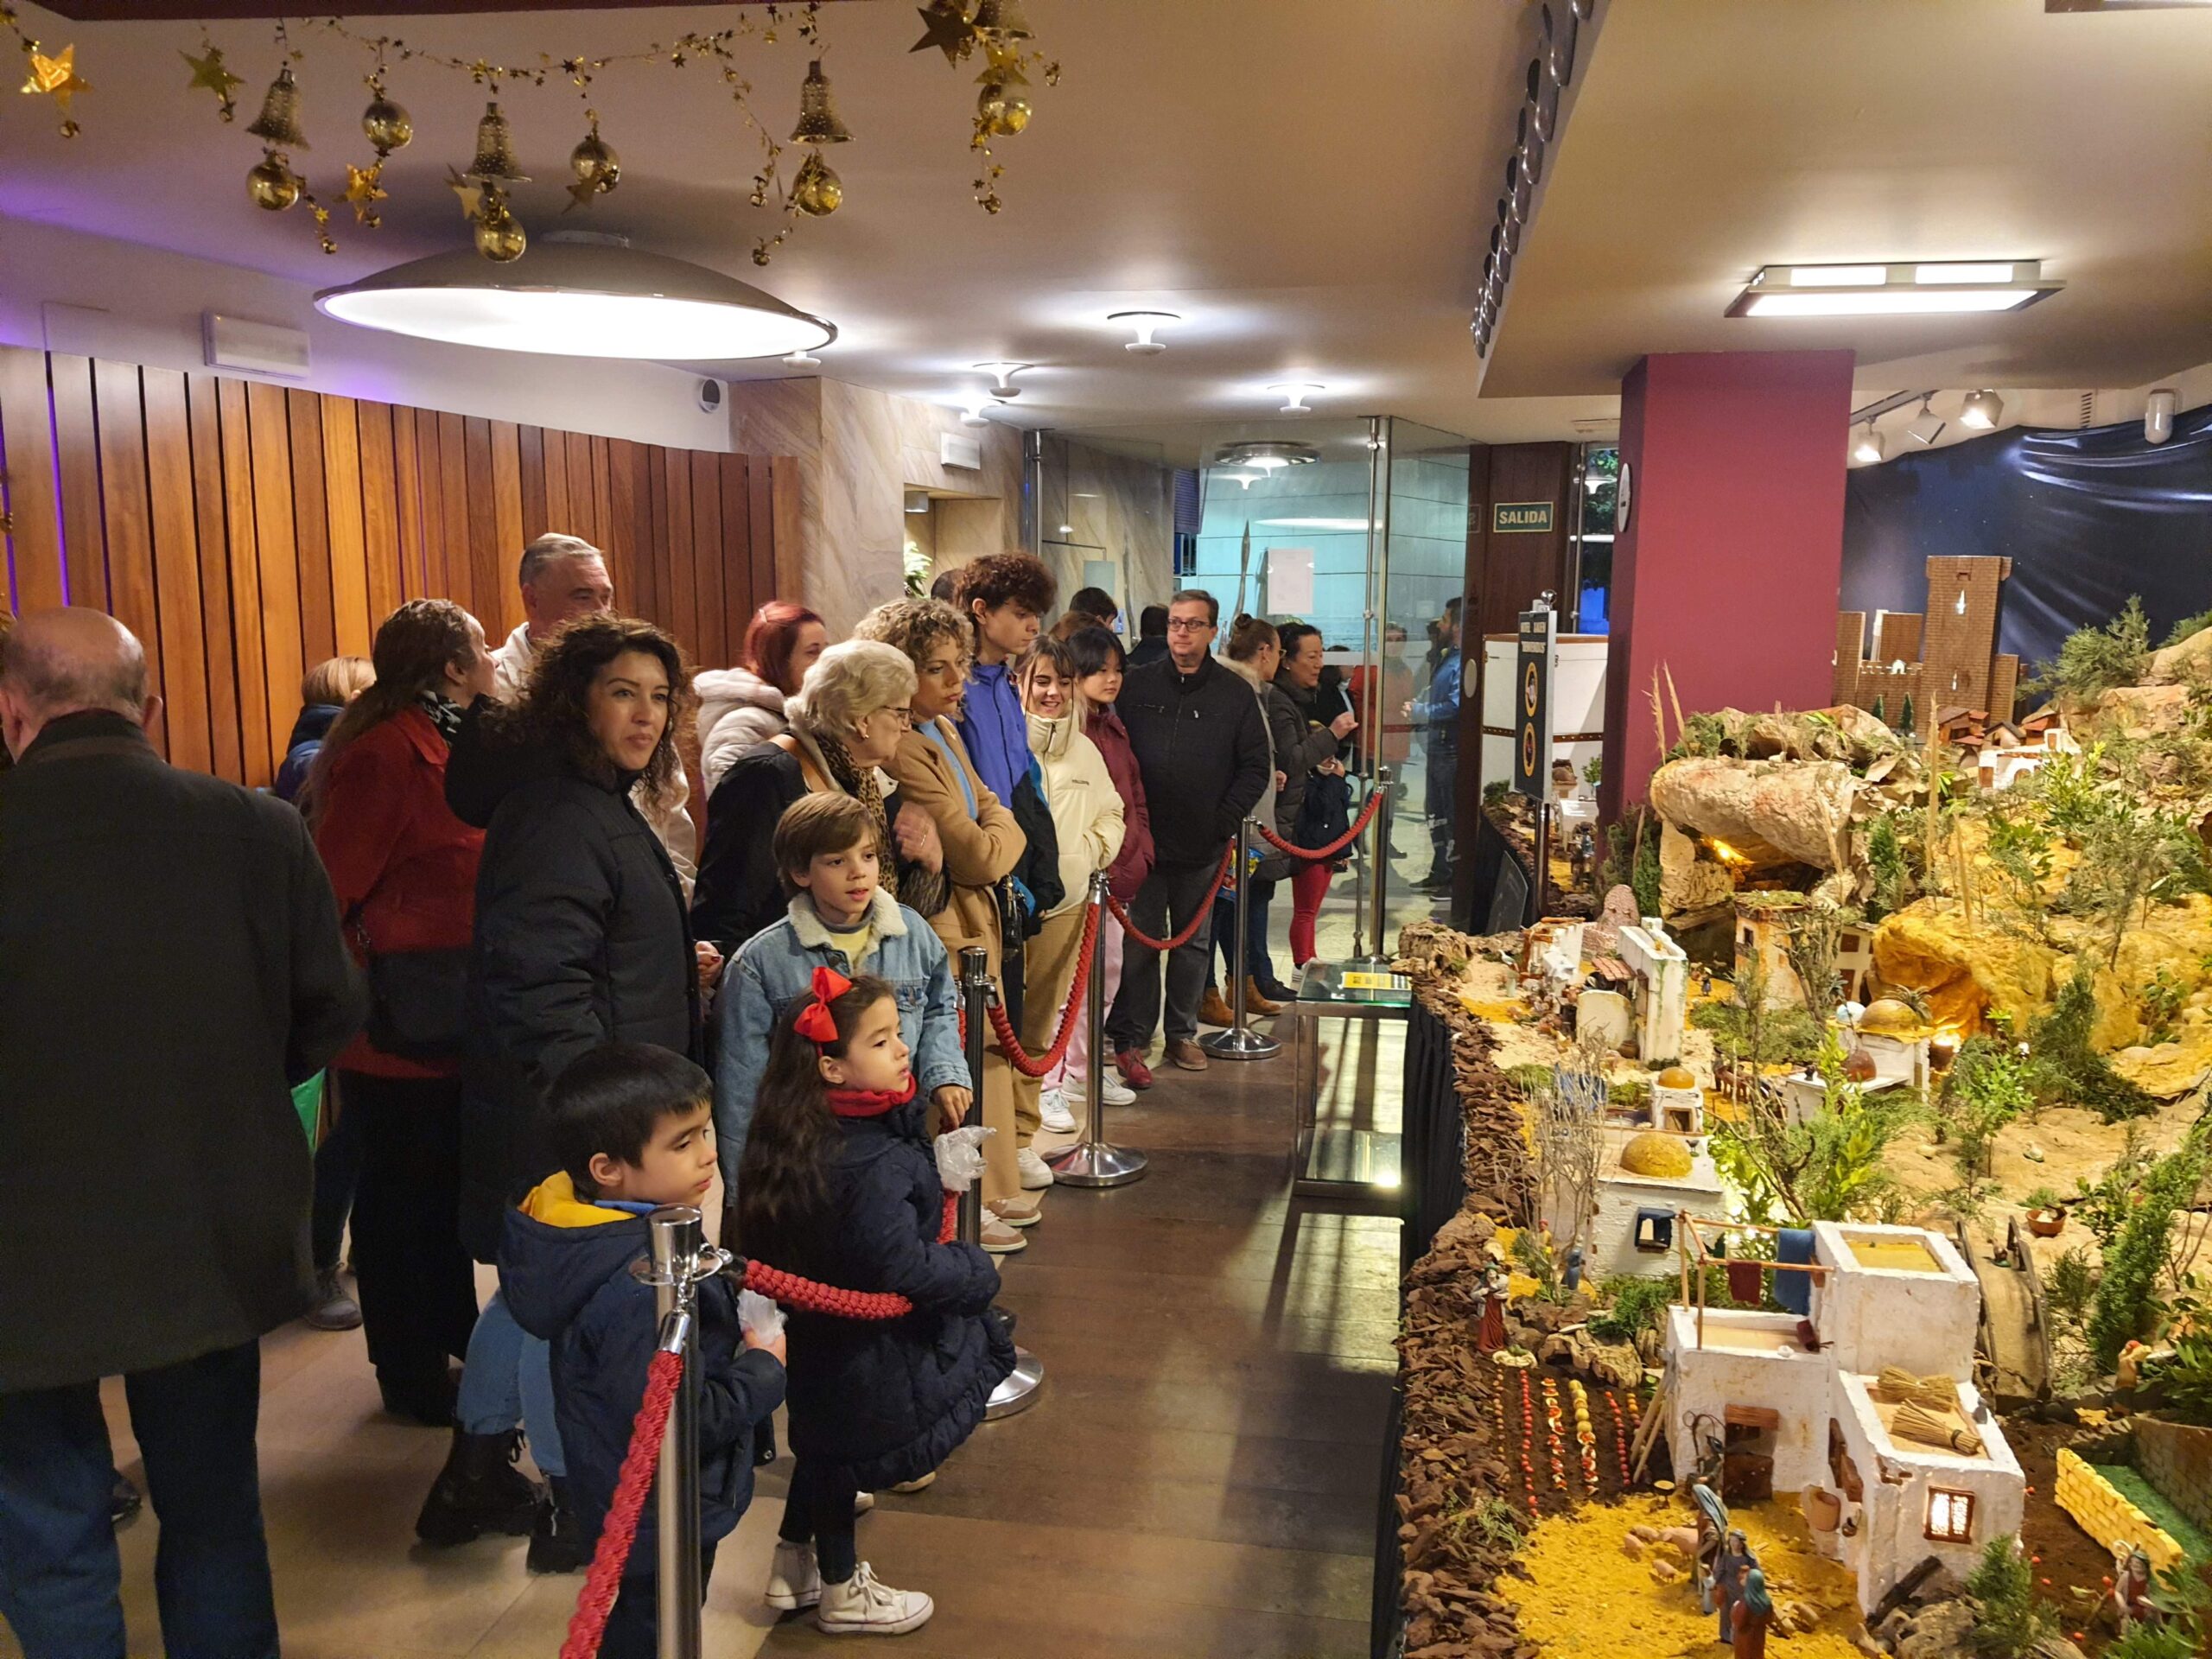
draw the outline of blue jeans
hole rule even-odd
[[[526,1334],[515,1321],[501,1294],[495,1294],[480,1313],[470,1337],[456,1402],[456,1419],[462,1431],[473,1434],[501,1433],[525,1425],[533,1460],[549,1478],[565,1478],[566,1466],[555,1414],[548,1343]]]
[[[1252,901],[1244,928],[1245,975],[1253,978],[1263,992],[1278,984],[1268,945],[1268,909],[1277,880],[1248,875],[1245,884]],[[1231,969],[1231,982],[1222,986],[1224,997],[1233,1001],[1234,965],[1232,954],[1238,931],[1235,925],[1240,895],[1225,888],[1216,899],[1212,934],[1223,966]],[[1220,984],[1209,962],[1209,984]]]
[[[256,1439],[260,1376],[258,1345],[250,1343],[124,1378],[130,1421],[143,1454],[147,1491],[160,1524],[154,1574],[163,1643],[169,1659],[276,1659],[278,1634],[258,1491]],[[109,1514],[115,1466],[96,1381],[0,1395],[0,1611],[29,1659],[123,1659],[126,1650],[118,1555]]]

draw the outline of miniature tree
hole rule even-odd
[[[2031,1080],[2039,1097],[2046,1103],[2068,1102],[2096,1109],[2108,1123],[2142,1116],[2154,1109],[2157,1103],[2141,1089],[2120,1076],[2089,1044],[2097,1017],[2094,967],[2085,960],[2077,960],[2075,972],[2061,989],[2050,1014],[2036,1021],[2031,1033],[2034,1065]]]
[[[1602,1125],[1608,1091],[1595,1048],[1580,1048],[1573,1058],[1539,1077],[1528,1075],[1535,1068],[1515,1069],[1530,1104],[1541,1215],[1561,1249],[1582,1242],[1594,1211],[1604,1143]]]
[[[2106,1251],[2087,1333],[2092,1351],[2101,1366],[2112,1370],[2126,1343],[2149,1335],[2155,1325],[2152,1293],[2166,1256],[2177,1211],[2193,1201],[2205,1171],[2206,1128],[2200,1122],[2177,1152],[2160,1159],[2143,1174],[2134,1204]]]
[[[2147,619],[2139,596],[2131,596],[2120,613],[2106,626],[2082,627],[2063,640],[2056,661],[2042,665],[2021,689],[2031,692],[2053,695],[2078,704],[2093,703],[2107,690],[2138,683],[2147,669],[2150,652]]]
[[[1843,1077],[1843,1052],[1831,1033],[1823,1040],[1818,1065],[1826,1089],[1823,1106],[1807,1123],[1796,1122],[1784,1105],[1760,1090],[1741,1105],[1739,1118],[1710,1124],[1713,1149],[1719,1170],[1744,1194],[1750,1219],[1802,1225],[1812,1221],[1878,1218],[1890,1213],[1899,1191],[1884,1160],[1884,1151],[1913,1110],[1891,1090],[1871,1096]]]
[[[1883,695],[1878,693],[1874,699],[1870,712],[1874,718],[1886,724],[1885,700]]]
[[[1916,728],[1914,698],[1908,692],[1902,702],[1898,728],[1902,734],[1908,736],[1914,734]]]
[[[2055,1611],[2035,1595],[2032,1567],[2018,1541],[2007,1535],[1990,1539],[1981,1559],[1966,1580],[1966,1588],[1979,1607],[1974,1624],[1966,1639],[1970,1649],[1985,1659],[2029,1659],[2045,1638],[2057,1632],[2059,1623]]]
[[[1968,1187],[1988,1178],[1994,1139],[2003,1127],[2027,1112],[2034,1104],[2027,1061],[2015,1052],[1983,1037],[1975,1037],[1961,1047],[1944,1082],[1936,1109],[1956,1136],[1952,1154]]]
[[[1816,899],[1793,912],[1786,925],[1785,954],[1802,988],[1807,1007],[1822,1018],[1841,1000],[1841,985],[1835,962],[1841,931],[1848,918],[1834,905]]]
[[[1910,878],[1892,815],[1885,813],[1874,819],[1868,831],[1866,859],[1872,882],[1873,920],[1903,908],[1910,898]]]

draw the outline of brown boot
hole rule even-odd
[[[1253,1016],[1271,1016],[1281,1013],[1284,1004],[1267,999],[1262,993],[1255,981],[1249,978],[1245,981],[1247,1013]]]
[[[1224,1027],[1232,1027],[1235,1021],[1233,1011],[1226,1003],[1217,988],[1210,986],[1205,990],[1198,1014],[1198,1019],[1202,1023]]]

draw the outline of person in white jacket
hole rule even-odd
[[[700,701],[697,721],[704,798],[709,799],[729,766],[741,754],[790,730],[785,700],[798,690],[810,668],[830,642],[826,626],[817,613],[794,601],[772,599],[756,612],[747,629],[738,667],[699,671],[693,685]]]
[[[1125,832],[1124,805],[1101,751],[1084,729],[1086,716],[1074,658],[1064,640],[1041,638],[1016,666],[1015,681],[1027,722],[1029,742],[1057,834],[1064,896],[1060,907],[1045,915],[1024,956],[1025,985],[1020,1035],[1023,1048],[1033,1058],[1046,1052],[1059,1027],[1077,966],[1090,877],[1110,866],[1121,849]],[[1017,1096],[1026,1092],[1036,1104],[1043,1128],[1065,1133],[1076,1128],[1072,1114],[1058,1091],[1039,1099],[1039,1080],[1017,1075]]]

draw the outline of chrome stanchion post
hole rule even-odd
[[[1089,899],[1098,917],[1090,963],[1086,1000],[1086,1025],[1090,1067],[1087,1081],[1084,1137],[1082,1142],[1051,1157],[1057,1183],[1084,1188],[1103,1188],[1122,1185],[1142,1177],[1148,1161],[1141,1152],[1114,1147],[1104,1138],[1103,1085],[1107,1052],[1103,1031],[1108,879],[1104,871],[1091,875]]]
[[[662,1348],[681,1354],[684,1362],[660,1450],[657,1482],[658,1659],[702,1659],[702,1580],[696,1355],[694,1331],[695,1281],[704,1243],[700,1211],[688,1206],[664,1206],[649,1216],[650,1264],[645,1277],[653,1288]]]
[[[1231,944],[1231,956],[1239,970],[1234,974],[1233,1001],[1234,1022],[1230,1027],[1200,1039],[1201,1049],[1212,1058],[1236,1060],[1270,1059],[1281,1052],[1281,1043],[1249,1029],[1248,993],[1251,980],[1247,952],[1251,923],[1252,845],[1255,822],[1248,816],[1239,823],[1235,850],[1237,893],[1235,924],[1236,936]]]
[[[1390,853],[1389,834],[1392,809],[1393,772],[1389,764],[1378,763],[1376,768],[1376,804],[1373,823],[1374,849],[1370,861],[1374,867],[1373,880],[1366,893],[1370,912],[1368,921],[1374,947],[1373,955],[1355,957],[1343,965],[1348,969],[1373,972],[1389,972],[1392,954],[1387,946],[1386,905],[1388,862]]]
[[[983,1116],[985,1052],[989,1009],[997,992],[988,968],[988,953],[983,947],[969,946],[962,948],[960,980],[966,1027],[966,1055],[971,1082],[971,1105],[963,1122],[972,1127],[982,1123]],[[996,1387],[986,1406],[985,1421],[993,1421],[1020,1412],[1034,1403],[1044,1378],[1043,1366],[1034,1355],[1017,1345],[1015,1370]],[[982,1181],[979,1177],[962,1196],[958,1210],[958,1235],[963,1243],[980,1243],[983,1210]]]

